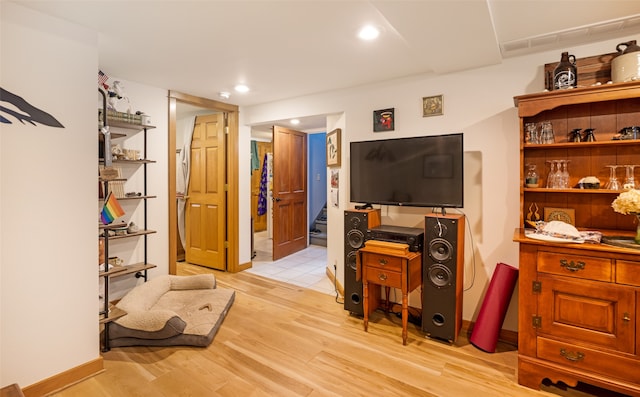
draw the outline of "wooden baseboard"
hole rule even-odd
[[[63,389],[104,371],[103,358],[100,357],[88,362],[28,386],[24,387],[22,391],[25,397],[39,397],[48,395],[52,393]]]
[[[337,291],[340,297],[344,297],[344,288],[339,282],[336,278],[335,275],[328,265],[327,264],[326,270],[326,274],[327,276],[336,288]]]

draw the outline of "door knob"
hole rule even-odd
[[[276,202],[278,202],[282,200],[281,198],[275,197],[272,199]]]

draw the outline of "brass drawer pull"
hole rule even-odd
[[[563,347],[560,350],[560,355],[566,359],[573,362],[577,362],[583,360],[584,358],[584,353],[578,352],[570,352],[566,351]]]
[[[383,266],[387,264],[388,264],[387,260],[383,258],[382,257],[379,261],[379,264]]]
[[[570,262],[565,259],[561,259],[563,260],[560,260],[560,266],[572,272],[575,272],[580,270],[584,270],[585,266],[585,262],[579,261],[576,264],[572,259]]]
[[[378,277],[381,281],[385,281],[387,279],[387,275],[383,273],[380,273],[378,276]]]

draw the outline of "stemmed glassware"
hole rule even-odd
[[[637,165],[623,165],[626,169],[626,175],[624,185],[623,187],[626,188],[636,189],[637,187],[634,176],[634,170]]]
[[[621,166],[617,165],[606,165],[610,170],[610,174],[609,179],[606,185],[605,186],[606,189],[611,190],[621,190],[621,186],[617,177],[616,170],[616,169]]]
[[[555,188],[555,184],[557,165],[558,160],[547,160],[546,162],[550,164],[550,169],[547,177],[546,188]]]
[[[561,168],[559,172],[559,176],[557,179],[557,188],[569,188],[569,183],[570,175],[568,171],[568,164],[571,160],[559,160]]]

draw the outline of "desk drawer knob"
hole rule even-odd
[[[570,352],[566,350],[562,347],[560,350],[560,355],[566,359],[573,362],[577,362],[583,360],[584,358],[584,353],[580,352]]]
[[[379,260],[379,264],[383,266],[387,264],[388,263],[386,259],[382,258]]]
[[[387,279],[387,275],[383,273],[380,273],[378,276],[378,277],[381,281],[385,281]]]
[[[570,261],[565,260],[567,259],[564,259],[560,260],[560,266],[565,268],[567,270],[574,272],[581,270],[584,270],[586,264],[582,261],[578,261],[577,263],[572,260]]]

